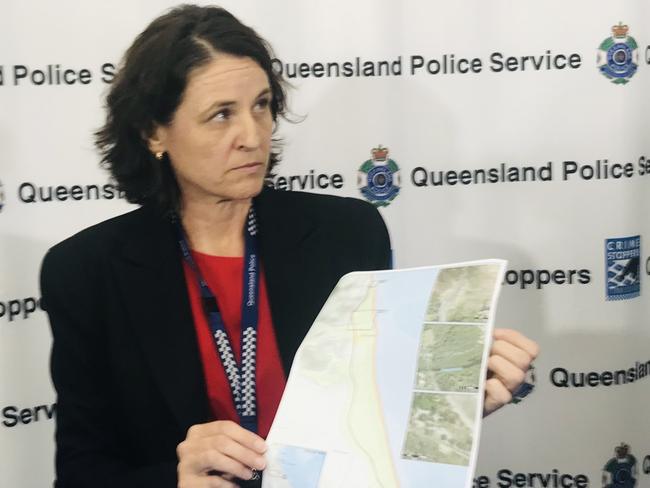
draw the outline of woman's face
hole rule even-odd
[[[148,144],[152,152],[164,151],[168,154],[180,188],[183,203],[189,202],[234,200],[251,198],[261,191],[269,160],[273,123],[270,105],[272,94],[266,73],[253,59],[219,53],[214,60],[190,73],[184,95],[169,125],[157,127]]]

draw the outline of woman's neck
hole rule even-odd
[[[183,226],[187,235],[191,249],[205,254],[220,256],[244,256],[244,242],[243,231],[252,201],[251,199],[221,201],[183,202],[181,213]]]

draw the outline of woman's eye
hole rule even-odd
[[[265,98],[258,100],[255,106],[256,109],[260,110],[264,110],[268,108],[270,104],[270,99],[268,98]]]
[[[212,118],[214,120],[220,121],[224,121],[230,118],[232,112],[228,109],[222,109],[214,114]]]

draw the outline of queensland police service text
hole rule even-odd
[[[477,74],[487,71],[498,73],[529,71],[551,71],[581,68],[583,59],[579,53],[554,53],[550,49],[540,53],[529,55],[507,55],[501,52],[493,52],[485,59],[478,57],[464,57],[453,54],[443,54],[432,58],[421,55],[399,56],[389,60],[367,60],[360,57],[336,61],[298,62],[285,62],[279,59],[273,59],[273,69],[287,78],[376,77],[412,75],[450,75]]]

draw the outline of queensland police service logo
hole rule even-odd
[[[380,145],[371,150],[372,158],[364,162],[359,169],[357,181],[359,189],[364,198],[377,207],[387,206],[398,196],[400,189],[400,170],[396,162],[388,157],[389,149]]]
[[[638,67],[638,46],[634,38],[628,35],[629,27],[620,23],[612,27],[612,36],[604,40],[599,47],[598,56],[598,67],[602,74],[616,84],[626,84],[636,72]]]
[[[630,452],[630,447],[626,443],[622,443],[614,449],[614,456],[607,462],[603,468],[603,488],[633,488],[636,486],[637,460]]]
[[[619,300],[633,298],[639,296],[640,292],[640,236],[632,236],[628,237],[606,239],[605,246],[607,280],[606,287],[606,296],[607,300]]]

